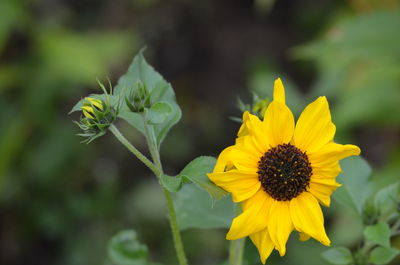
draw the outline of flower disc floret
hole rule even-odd
[[[307,190],[312,172],[311,165],[306,154],[291,144],[282,144],[268,150],[261,158],[258,164],[258,177],[264,190],[274,199],[280,201],[288,201],[296,197],[303,192]]]

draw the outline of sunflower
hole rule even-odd
[[[320,204],[328,207],[330,203],[330,196],[340,184],[336,182],[336,177],[341,171],[339,160],[346,157],[360,154],[360,149],[354,145],[343,145],[333,142],[336,128],[332,121],[328,103],[326,97],[320,97],[306,107],[300,116],[296,124],[292,113],[285,103],[285,92],[281,80],[277,79],[274,84],[273,100],[269,105],[262,120],[248,112],[243,113],[243,123],[239,130],[235,144],[224,149],[219,156],[213,173],[208,174],[209,179],[230,193],[234,202],[241,203],[242,213],[235,218],[226,237],[229,241],[249,236],[259,252],[261,261],[264,265],[274,247],[282,257],[286,252],[286,243],[293,229],[299,232],[300,240],[307,240],[311,237],[329,247],[330,241],[324,229],[324,219]]]

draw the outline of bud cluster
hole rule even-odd
[[[103,84],[99,83],[100,86],[105,93],[102,95],[83,98],[80,108],[83,114],[79,122],[74,122],[84,131],[79,135],[87,138],[83,141],[89,143],[95,139],[105,134],[110,125],[116,120],[120,107],[120,100],[125,100],[126,105],[130,111],[137,113],[143,113],[146,108],[151,108],[150,94],[145,84],[140,81],[126,93],[122,97],[118,96],[118,105],[112,105],[109,98],[113,97],[116,99],[115,95],[112,95],[112,88],[110,83],[110,94],[108,94]]]
[[[126,104],[131,111],[134,112],[140,113],[144,112],[145,108],[150,108],[151,106],[150,98],[150,94],[146,86],[146,85],[139,81],[134,88],[129,91],[126,96],[125,99]]]

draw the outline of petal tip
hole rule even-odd
[[[236,240],[240,238],[241,237],[237,237],[237,235],[235,235],[232,231],[232,229],[230,229],[226,235],[226,240]]]
[[[281,102],[285,104],[285,92],[283,84],[280,78],[277,78],[274,83],[273,96],[273,100]]]

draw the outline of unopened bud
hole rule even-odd
[[[143,112],[145,108],[149,108],[151,107],[150,98],[150,94],[148,90],[145,85],[141,82],[138,82],[135,88],[134,88],[130,91],[129,95],[125,97],[125,101],[129,109],[133,112],[139,112],[139,113]]]

